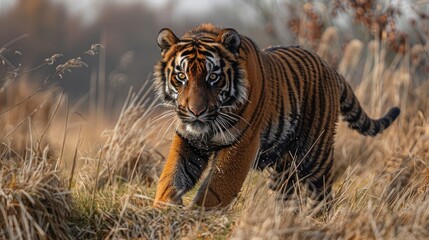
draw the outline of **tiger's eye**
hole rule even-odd
[[[218,74],[214,73],[211,73],[209,76],[209,80],[214,81],[218,78]]]
[[[183,73],[181,72],[177,74],[178,81],[179,80],[181,80],[182,81],[186,79],[186,75]]]

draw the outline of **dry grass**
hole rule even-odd
[[[316,206],[299,195],[295,201],[279,202],[266,186],[265,173],[251,172],[238,199],[230,208],[217,211],[204,211],[173,206],[163,210],[151,208],[159,173],[164,162],[165,146],[163,140],[169,136],[170,114],[163,115],[148,96],[152,90],[145,85],[136,93],[131,91],[115,126],[101,135],[96,131],[81,131],[108,127],[92,120],[75,122],[69,114],[60,91],[53,88],[33,94],[38,88],[29,89],[24,82],[15,81],[16,74],[0,75],[9,78],[1,82],[0,97],[0,131],[1,137],[0,158],[0,239],[105,239],[132,238],[155,239],[352,239],[429,239],[429,108],[428,45],[417,44],[392,53],[387,50],[390,43],[383,34],[371,41],[351,40],[341,48],[338,30],[329,26],[325,31],[303,37],[320,37],[320,42],[313,47],[330,62],[338,65],[339,70],[355,87],[358,98],[371,116],[380,116],[389,106],[398,105],[402,111],[398,121],[382,134],[374,138],[365,137],[347,128],[346,124],[340,122],[336,139],[335,172],[338,177],[334,186],[334,199],[328,211],[324,211],[324,205]],[[311,5],[306,5],[306,22],[318,18],[312,12]],[[60,64],[56,74],[64,74],[69,71]],[[191,192],[184,198],[187,203],[192,196]]]
[[[60,171],[55,169],[55,162],[51,161],[48,156],[48,148],[45,148],[41,156],[34,151],[29,150],[23,157],[11,157],[13,150],[5,148],[1,153],[0,172],[0,239],[73,239],[68,222],[68,216],[70,209],[70,193],[65,187],[64,180],[60,175]]]
[[[183,238],[194,239],[196,236],[213,238],[217,236],[224,236],[231,230],[232,220],[231,214],[221,212],[203,213],[197,210],[184,210],[178,207],[174,207],[164,210],[156,209],[152,208],[152,198],[147,195],[153,195],[153,189],[149,189],[139,184],[127,184],[120,187],[111,188],[98,192],[95,201],[88,193],[82,192],[76,193],[75,198],[78,202],[75,215],[73,228],[77,237],[82,239],[95,238],[99,239],[138,238],[148,239]]]
[[[158,177],[161,170],[164,157],[158,150],[161,142],[151,141],[159,129],[157,125],[152,124],[151,116],[154,115],[156,101],[147,97],[152,90],[148,88],[146,83],[137,94],[131,91],[121,113],[118,121],[112,131],[105,131],[103,134],[107,139],[102,149],[100,149],[97,158],[85,158],[84,165],[79,176],[78,188],[91,191],[123,182],[131,182],[136,181],[142,184],[150,185],[158,181]]]

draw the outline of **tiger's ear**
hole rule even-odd
[[[180,41],[179,40],[176,36],[171,30],[167,28],[162,28],[164,29],[161,29],[158,35],[157,42],[162,51],[163,52],[168,49],[173,45]]]
[[[223,29],[219,34],[216,39],[217,40],[215,41],[220,43],[231,52],[235,54],[237,54],[239,50],[241,44],[241,40],[240,36],[237,31],[231,28],[226,28],[228,29]]]

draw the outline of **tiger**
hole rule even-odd
[[[288,198],[297,183],[303,184],[312,192],[316,199],[322,199],[331,194],[334,177],[331,171],[333,164],[333,150],[336,127],[340,114],[350,127],[363,135],[374,136],[388,128],[400,113],[399,107],[393,107],[381,118],[373,119],[363,110],[351,87],[339,73],[316,54],[299,46],[273,46],[262,50],[248,37],[241,35],[233,28],[221,28],[211,24],[202,24],[192,29],[179,38],[168,28],[161,29],[156,39],[161,51],[161,58],[155,65],[153,75],[154,88],[161,102],[172,109],[176,123],[170,150],[159,179],[153,206],[162,207],[171,204],[183,205],[182,197],[198,183],[200,186],[190,204],[207,208],[226,208],[238,195],[249,172],[253,169],[269,172],[269,188]]]

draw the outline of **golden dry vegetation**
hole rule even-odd
[[[311,5],[302,5],[302,14],[288,23],[300,43],[305,42],[337,68],[353,85],[359,99],[370,116],[379,116],[392,105],[401,107],[401,117],[387,130],[375,138],[362,136],[351,130],[343,123],[339,124],[336,138],[335,171],[338,177],[334,186],[334,198],[328,211],[322,211],[323,205],[315,206],[302,196],[296,196],[297,201],[281,202],[266,187],[266,172],[251,172],[236,202],[227,209],[210,211],[172,206],[166,209],[151,208],[157,180],[169,145],[172,116],[162,110],[152,96],[150,81],[137,91],[131,90],[117,122],[112,128],[91,113],[87,119],[75,112],[62,91],[48,82],[41,86],[30,86],[27,80],[32,74],[21,74],[6,67],[1,71],[0,108],[0,239],[112,239],[123,238],[163,239],[416,239],[429,239],[429,66],[428,43],[409,43],[397,32],[397,38],[383,27],[389,23],[389,15],[376,17],[365,15],[359,8],[367,8],[366,1],[357,1],[355,18],[369,28],[379,27],[371,39],[365,41],[356,38],[348,40],[340,39],[339,32],[334,26],[319,26],[325,31],[308,33],[304,29],[319,28],[318,11]],[[73,65],[57,65],[56,74],[65,74]],[[185,196],[185,203],[193,197],[191,193]],[[76,67],[84,65],[75,58]]]

